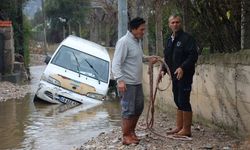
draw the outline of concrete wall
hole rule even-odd
[[[0,24],[0,33],[3,33],[5,38],[4,56],[4,65],[5,63],[4,68],[5,68],[4,72],[7,73],[11,73],[13,72],[14,62],[14,43],[13,34],[13,30],[12,26],[1,26]]]
[[[250,135],[250,66],[250,50],[245,50],[237,53],[231,54],[218,54],[206,56],[200,56],[197,64],[196,71],[192,88],[191,99],[192,106],[195,119],[204,119],[214,124],[218,125],[222,127],[229,127],[237,133],[244,135]],[[158,91],[157,98],[156,102],[159,107],[165,110],[173,110],[175,107],[173,100],[171,85],[167,91]],[[149,78],[147,74],[147,66],[145,63],[144,68],[144,75],[143,79],[144,85],[144,89],[146,96],[149,96]],[[164,77],[163,81],[160,85],[160,87],[166,87],[169,82],[168,78]],[[154,78],[156,78],[160,68],[156,66],[154,69]]]

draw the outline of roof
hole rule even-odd
[[[62,41],[61,45],[64,45],[81,51],[97,57],[101,58],[105,60],[110,61],[110,58],[106,48],[98,44],[88,40],[84,39],[81,38],[73,35],[71,35],[66,38],[66,39]]]

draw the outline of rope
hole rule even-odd
[[[156,82],[156,86],[154,90],[153,87],[153,69],[154,68],[152,63],[149,63],[148,66],[149,81],[150,85],[150,102],[148,106],[148,109],[146,119],[147,129],[149,129],[153,128],[154,120],[154,105],[156,97],[157,91],[158,90],[163,91],[167,90],[170,86],[171,82],[166,86],[168,87],[163,88],[163,89],[159,87],[159,83],[160,83],[162,77],[161,73],[161,69],[163,66],[164,65],[167,70],[167,73],[170,77],[170,82],[171,80],[171,74],[169,68],[165,62],[159,59],[158,62],[161,64],[160,67],[158,75]],[[151,117],[149,120],[150,115]],[[151,116],[150,114],[151,111]]]
[[[148,108],[146,119],[146,125],[147,125],[146,129],[147,129],[152,133],[158,136],[163,138],[167,138],[177,140],[190,141],[193,139],[190,137],[186,136],[182,136],[170,135],[166,136],[156,132],[153,128],[154,120],[154,107],[157,91],[158,90],[163,91],[167,90],[170,86],[171,82],[171,73],[169,68],[165,62],[161,60],[158,60],[159,63],[161,63],[160,68],[156,82],[156,86],[154,90],[153,87],[153,64],[151,63],[148,64],[149,81],[150,83],[150,102]],[[164,88],[163,89],[159,87],[159,84],[162,78],[161,72],[161,68],[162,68],[164,64],[167,70],[167,74],[168,74],[170,78],[169,80],[169,84]],[[149,120],[150,113],[151,111],[151,117]]]

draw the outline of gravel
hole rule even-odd
[[[46,57],[45,55],[39,54],[30,54],[30,66],[45,65],[46,65],[44,61]]]
[[[28,85],[22,85],[12,84],[14,83],[3,81],[5,82],[0,82],[0,102],[1,102],[11,99],[20,99],[24,97],[30,90],[30,86]]]
[[[21,99],[26,96],[25,95],[31,91],[30,88],[29,82],[26,83],[28,84],[23,85],[15,84],[10,82],[4,81],[0,81],[0,102],[2,102],[13,99]],[[30,54],[30,66],[45,65],[44,61],[46,56],[45,55],[37,54]]]
[[[144,112],[140,119],[136,131],[141,140],[138,145],[130,145],[128,146],[122,145],[122,135],[121,128],[117,127],[110,131],[106,133],[102,133],[98,136],[91,139],[74,150],[194,150],[198,149],[211,150],[235,150],[233,149],[241,150],[250,149],[250,145],[248,144],[243,145],[242,139],[238,137],[227,134],[227,132],[222,129],[217,128],[213,126],[207,126],[197,123],[193,123],[192,128],[192,141],[186,141],[167,138],[165,134],[167,130],[171,130],[175,123],[173,115],[169,113],[160,111],[156,109],[155,119],[153,128],[154,132],[155,132],[161,135],[159,136],[147,129],[146,128],[146,116]]]

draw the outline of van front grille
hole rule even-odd
[[[51,92],[47,91],[45,91],[45,95],[52,99],[53,99],[53,94]]]

